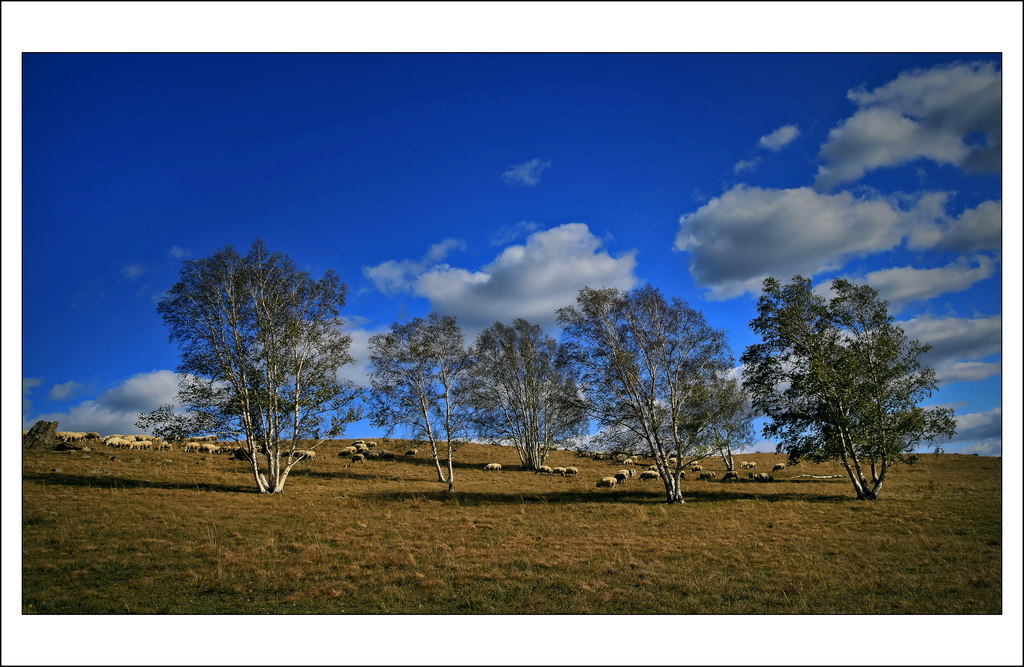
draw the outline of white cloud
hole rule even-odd
[[[911,267],[904,267],[880,270],[867,273],[862,280],[853,280],[859,283],[865,282],[878,291],[880,296],[891,303],[890,312],[898,312],[908,303],[926,300],[946,293],[961,292],[968,289],[977,282],[991,277],[995,271],[995,261],[984,255],[978,255],[972,258],[961,258],[945,266],[931,269],[918,269]]]
[[[781,127],[768,134],[761,137],[758,145],[762,148],[777,152],[790,143],[801,133],[796,125],[789,124]]]
[[[501,227],[493,231],[490,235],[489,240],[492,245],[504,245],[513,241],[523,235],[537,230],[539,226],[538,223],[530,221],[521,221],[513,225]]]
[[[749,160],[739,160],[733,167],[733,173],[737,175],[745,171],[753,171],[761,161],[761,157],[756,157]]]
[[[148,270],[145,264],[133,264],[125,266],[121,269],[121,275],[130,280],[135,280]]]
[[[524,245],[509,246],[492,262],[476,271],[439,265],[419,276],[414,285],[414,292],[429,299],[434,309],[446,314],[455,315],[465,330],[472,331],[482,329],[497,320],[508,321],[519,316],[547,328],[554,325],[556,309],[574,303],[579,290],[585,286],[630,289],[635,283],[635,250],[614,258],[602,248],[602,241],[591,233],[584,223],[571,223],[530,235]]]
[[[945,196],[940,203],[937,194],[932,194],[932,201],[939,205],[934,217],[938,224],[920,225],[908,239],[908,244],[911,248],[922,249],[932,248],[966,253],[981,250],[1001,250],[1001,218],[1002,210],[1001,201],[985,201],[975,208],[966,210],[957,218],[948,217],[944,213]]]
[[[67,400],[84,389],[83,385],[74,381],[70,381],[65,383],[54,385],[51,389],[48,395],[48,399],[53,400]]]
[[[343,366],[339,371],[338,376],[351,381],[361,386],[369,386],[369,354],[368,341],[371,336],[382,331],[373,331],[361,329],[353,329],[345,332],[351,336],[351,342],[348,353],[352,356],[354,363]]]
[[[933,349],[923,356],[922,360],[935,369],[940,384],[944,385],[956,382],[967,382],[983,380],[1001,373],[1001,361],[982,361],[987,357],[1001,353],[1001,333],[1002,315],[995,315],[984,318],[958,318],[952,317],[938,318],[924,316],[897,322],[910,337],[932,345]]]
[[[60,430],[111,433],[134,433],[138,430],[135,425],[136,413],[152,411],[161,404],[174,403],[178,387],[178,376],[171,370],[161,370],[136,375],[94,399],[87,400],[73,407],[67,412],[56,412],[38,416],[31,421],[43,420],[60,422]]]
[[[543,171],[551,166],[551,161],[536,158],[519,165],[510,166],[506,171],[502,173],[502,177],[507,185],[520,185],[535,186],[540,182],[540,178]]]
[[[985,412],[956,415],[957,427],[957,433],[949,444],[954,445],[969,442],[973,444],[964,447],[961,451],[967,454],[974,453],[997,456],[1001,454],[1002,424],[1001,406]]]
[[[188,257],[192,254],[190,250],[181,247],[173,244],[168,252],[169,256],[176,259],[183,259]]]
[[[465,249],[465,244],[464,240],[450,238],[432,245],[424,257],[419,260],[389,260],[372,267],[362,266],[362,271],[365,276],[373,281],[378,290],[387,295],[393,295],[411,290],[416,277],[443,261],[451,249]]]
[[[861,89],[848,91],[848,98],[860,107],[854,115],[832,130],[818,156],[826,163],[820,167],[814,186],[828,191],[839,184],[857,181],[869,171],[882,167],[900,166],[921,158],[974,171],[998,171],[1001,159],[1001,74],[992,63],[971,63],[939,66],[926,70],[921,69],[903,72],[894,80],[872,91]]]
[[[691,213],[682,216],[675,243],[675,249],[691,253],[689,267],[697,286],[711,288],[710,298],[726,299],[748,292],[759,293],[764,277],[775,275],[787,280],[795,274],[811,276],[826,270],[838,270],[846,260],[896,247],[921,216],[915,209],[905,210],[882,198],[856,197],[849,192],[822,195],[809,188],[767,189],[740,184]]]

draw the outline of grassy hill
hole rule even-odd
[[[856,502],[848,479],[810,480],[796,475],[840,473],[839,466],[803,464],[777,474],[775,483],[684,481],[686,505],[665,505],[662,482],[631,480],[618,489],[595,488],[596,480],[624,466],[556,451],[548,463],[579,467],[577,478],[522,472],[514,449],[469,443],[457,450],[454,495],[439,483],[426,445],[415,458],[353,464],[336,455],[351,439],[325,444],[316,462],[296,466],[281,496],[257,495],[246,464],[220,454],[111,450],[99,444],[90,452],[23,452],[23,612],[27,614],[219,613],[452,614],[1001,614],[1001,459],[959,455],[923,456],[917,464],[894,469],[878,502]],[[746,454],[764,472],[785,457],[772,454]],[[412,441],[391,440],[380,444],[402,454]],[[720,458],[704,462],[720,479],[725,468]],[[488,462],[502,463],[502,473],[482,471]]]

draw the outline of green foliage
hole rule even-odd
[[[397,428],[415,437],[425,439],[429,442],[440,482],[448,482],[450,491],[454,488],[454,452],[458,438],[468,433],[472,415],[468,395],[467,375],[473,360],[465,345],[463,335],[454,317],[431,312],[427,319],[415,318],[406,324],[394,323],[387,333],[374,335],[369,339],[371,389],[370,398],[372,423],[390,434]],[[446,477],[439,460],[438,443],[443,440],[447,447],[448,472]]]
[[[553,338],[544,335],[540,327],[521,318],[508,325],[498,322],[481,332],[473,348],[474,365],[470,374],[470,399],[474,409],[474,424],[477,435],[493,442],[509,442],[514,445],[526,470],[535,470],[544,463],[547,454],[554,445],[584,434],[587,424],[585,404],[577,386],[574,369]]]
[[[159,431],[178,436],[209,432],[246,441],[255,484],[261,492],[280,492],[295,461],[298,442],[306,438],[335,437],[343,433],[345,423],[358,418],[356,406],[361,390],[338,377],[339,368],[353,361],[348,352],[351,337],[343,333],[340,313],[348,290],[332,270],[318,280],[295,268],[292,259],[280,253],[270,253],[259,239],[244,258],[230,245],[208,258],[184,261],[179,280],[156,306],[180,351],[178,403],[186,410],[183,414],[166,405],[139,420]]]
[[[732,360],[723,331],[710,327],[701,313],[677,297],[669,302],[659,290],[648,285],[630,291],[584,288],[579,293],[576,306],[558,310],[568,356],[578,368],[592,417],[604,427],[602,439],[627,450],[643,443],[654,458],[666,487],[668,503],[683,502],[679,487],[679,474],[689,461],[705,457],[711,451],[707,432],[715,420],[713,384],[731,366]]]
[[[754,406],[769,418],[763,435],[780,439],[780,451],[786,451],[792,459],[806,458],[816,462],[840,459],[846,468],[859,498],[876,499],[889,467],[900,462],[920,444],[950,437],[956,432],[951,409],[939,408],[923,409],[917,404],[930,396],[937,386],[934,371],[919,360],[930,347],[908,337],[887,312],[887,305],[870,286],[857,286],[840,278],[832,282],[833,297],[829,301],[813,292],[810,280],[797,276],[785,287],[775,278],[767,278],[758,305],[758,315],[751,323],[752,330],[761,336],[763,342],[749,346],[743,356],[745,386],[751,393]],[[865,474],[870,465],[870,484]]]

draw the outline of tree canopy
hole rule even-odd
[[[679,298],[666,299],[659,289],[647,285],[627,292],[611,288],[602,289],[584,288],[578,294],[577,305],[558,310],[558,320],[564,327],[567,352],[580,370],[583,387],[593,417],[603,426],[603,437],[631,445],[644,442],[654,459],[666,487],[667,503],[683,503],[679,482],[684,468],[689,462],[706,457],[712,451],[708,431],[716,419],[712,388],[715,380],[733,364],[724,331],[712,328],[701,313]]]
[[[478,435],[496,442],[514,445],[525,470],[537,470],[545,461],[548,452],[557,444],[582,435],[587,426],[585,404],[578,388],[573,368],[553,337],[544,335],[540,327],[520,318],[508,326],[498,321],[480,333],[473,347],[474,366],[471,372],[470,400],[474,408],[474,423]]]
[[[259,492],[280,493],[293,466],[327,438],[343,434],[345,423],[357,419],[360,389],[338,377],[339,368],[353,361],[349,353],[350,337],[343,333],[340,315],[348,289],[332,270],[316,281],[306,272],[298,270],[286,254],[269,252],[259,239],[244,257],[229,245],[208,258],[184,261],[179,280],[156,306],[180,351],[178,401],[187,411],[181,415],[165,405],[149,416],[149,424],[162,423],[167,432],[179,436],[209,431],[230,438],[244,438],[244,450]],[[314,439],[312,446],[299,448],[299,442]]]
[[[780,438],[779,450],[787,452],[792,459],[840,460],[846,469],[859,499],[877,499],[891,465],[905,461],[917,446],[956,434],[952,409],[938,407],[924,408],[918,405],[937,388],[935,372],[919,359],[931,346],[909,339],[888,313],[888,305],[873,288],[840,279],[833,280],[831,300],[814,293],[810,280],[797,275],[787,286],[772,278],[766,279],[751,328],[763,341],[748,347],[743,356],[745,386],[751,393],[753,405],[768,418],[763,435]],[[871,479],[865,475],[869,466]]]
[[[374,425],[386,429],[389,434],[399,427],[413,436],[428,439],[440,482],[448,482],[450,492],[454,489],[454,453],[457,437],[468,433],[471,415],[468,398],[467,375],[473,359],[465,346],[464,337],[454,317],[431,312],[427,319],[415,318],[407,323],[393,323],[388,332],[370,336],[371,421]],[[447,477],[443,471],[439,457],[439,445],[443,440],[447,449]]]

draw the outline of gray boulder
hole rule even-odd
[[[58,426],[58,422],[38,421],[23,438],[23,448],[30,450],[52,450],[57,446],[58,442],[55,434]]]

